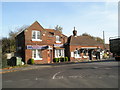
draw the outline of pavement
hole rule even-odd
[[[0,74],[12,72],[21,71],[34,69],[43,68],[54,67],[52,66],[57,67],[59,67],[59,65],[66,65],[70,64],[83,63],[90,63],[99,62],[103,62],[114,61],[116,61],[112,58],[108,59],[96,60],[94,60],[90,61],[92,60],[86,60],[79,62],[65,62],[57,63],[43,64],[27,65],[26,67],[20,67],[12,68],[12,67],[0,69]]]
[[[40,68],[47,67],[51,67],[48,65],[41,66],[40,64],[40,66],[36,65],[29,65],[25,67],[18,67],[14,68],[10,67],[8,68],[0,69],[0,74],[5,73],[13,72],[20,71],[28,70]]]

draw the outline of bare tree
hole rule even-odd
[[[17,31],[10,31],[9,33],[9,37],[8,38],[6,37],[2,38],[1,42],[2,40],[2,50],[3,48],[2,52],[5,53],[6,53],[10,52],[8,53],[15,52],[16,48],[15,42],[16,44],[15,39],[15,38],[18,32],[20,32],[26,29],[27,27],[28,29],[28,25],[23,25],[23,26],[17,29],[15,30]]]
[[[55,26],[55,30],[59,30],[61,33],[63,29],[61,26],[57,25]]]

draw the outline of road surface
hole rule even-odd
[[[3,74],[3,88],[118,88],[118,71],[119,65],[118,67],[118,62],[114,61],[109,61],[111,62],[99,62],[87,63],[69,64],[64,65],[52,66],[44,68],[39,68],[31,70],[22,71],[7,73]]]

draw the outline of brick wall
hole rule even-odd
[[[48,30],[48,31],[41,26],[38,22],[33,23],[29,28],[28,28],[21,33],[17,36],[16,41],[18,41],[17,44],[22,46],[23,49],[19,52],[17,53],[21,54],[21,56],[27,64],[28,60],[32,58],[32,50],[26,48],[27,45],[40,45],[38,46],[48,45],[52,47],[53,49],[53,45],[56,44],[57,44],[56,41],[56,35],[60,36],[61,43],[58,44],[63,44],[67,41],[67,37],[60,32],[61,31],[52,30]],[[44,63],[53,62],[50,60],[49,62],[49,54],[50,56],[49,51],[47,48],[46,50],[42,50],[42,60],[35,60],[36,65],[37,64],[41,64]],[[32,30],[40,31],[41,33],[41,35],[42,41],[32,41]],[[53,59],[54,55],[54,52],[52,48],[51,52],[52,54],[51,58]],[[48,32],[53,31],[54,31],[54,35],[52,35]]]
[[[71,62],[74,62],[80,60],[88,60],[89,58],[90,57],[86,58],[83,58],[83,55],[82,53],[80,54],[82,57],[82,58],[79,58],[71,57],[71,52],[73,52],[77,49],[75,48],[80,49],[82,47],[88,47],[88,46],[84,46],[76,45],[67,45],[66,48],[66,54],[69,58]],[[95,47],[97,47],[103,48],[102,47],[102,45],[98,46]],[[89,46],[89,47],[93,47],[95,46]],[[95,59],[94,57],[93,59]]]

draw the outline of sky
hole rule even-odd
[[[8,33],[12,30],[12,31],[16,31],[19,28],[25,25],[30,25],[36,21],[37,21],[45,28],[53,28],[57,25],[63,27],[63,34],[67,35],[68,36],[72,35],[73,28],[75,27],[78,33],[76,34],[79,35],[80,35],[84,33],[87,33],[93,36],[103,38],[103,30],[105,33],[105,42],[108,43],[109,43],[109,37],[119,36],[118,35],[118,3],[116,2],[2,2],[2,4],[0,3],[1,8],[2,6],[2,28],[0,28],[1,29],[2,37],[8,37]]]

